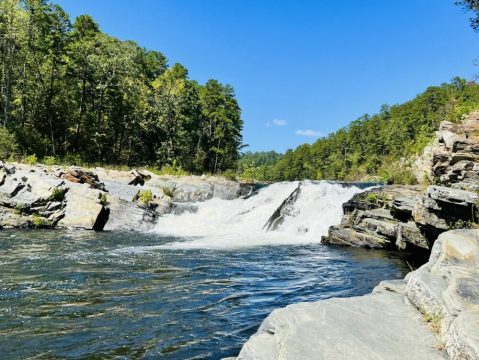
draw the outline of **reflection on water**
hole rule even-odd
[[[405,264],[397,255],[379,251],[330,248],[319,244],[257,247],[228,250],[200,249],[172,249],[160,246],[180,239],[133,233],[53,232],[30,231],[18,232],[0,231],[0,357],[7,359],[105,358],[128,359],[216,359],[237,354],[243,342],[255,331],[262,320],[275,308],[301,301],[312,301],[328,297],[360,295],[370,291],[381,279],[403,277],[407,271]]]

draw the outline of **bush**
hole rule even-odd
[[[57,188],[57,187],[52,190],[52,193],[49,199],[51,200],[49,201],[58,201],[60,202],[64,200],[66,191],[65,189]]]
[[[58,163],[57,159],[53,156],[48,156],[43,158],[42,163],[48,166],[52,166]]]
[[[232,181],[236,181],[236,173],[232,170],[227,170],[223,172],[222,175],[225,179]]]
[[[145,205],[148,205],[153,199],[153,195],[151,190],[149,189],[147,190],[145,190],[139,191],[138,196],[139,201]]]
[[[101,205],[106,206],[108,203],[108,201],[106,193],[102,193],[100,199],[100,203]]]
[[[34,165],[38,163],[38,160],[36,155],[35,154],[27,156],[24,160],[24,162],[29,165]]]
[[[32,220],[33,226],[36,228],[44,228],[49,226],[49,224],[46,219],[43,218],[35,214],[34,216],[33,214]]]
[[[412,185],[417,184],[417,180],[410,166],[405,164],[401,164],[398,162],[394,162],[381,168],[379,172],[381,177],[382,181],[386,182],[390,184],[395,184]]]
[[[17,153],[18,146],[14,135],[9,132],[6,128],[2,127],[0,127],[0,160],[6,160]]]

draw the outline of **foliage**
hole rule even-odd
[[[49,199],[51,201],[58,201],[60,202],[64,200],[65,196],[66,189],[56,187],[54,188],[53,189],[51,195]]]
[[[0,126],[0,160],[3,159],[3,160],[7,159],[13,155],[17,152],[18,145],[15,138],[13,134],[12,134],[5,128]]]
[[[226,170],[220,175],[222,176],[226,179],[232,181],[236,181],[236,173],[232,170]]]
[[[138,196],[139,201],[145,205],[147,205],[151,203],[153,199],[153,195],[151,190],[149,189],[145,190],[143,190],[139,191]]]
[[[56,157],[52,156],[47,156],[42,159],[42,163],[48,166],[52,166],[59,163],[59,162]]]
[[[465,11],[469,11],[474,13],[472,17],[470,18],[470,22],[471,26],[476,32],[479,31],[479,1],[477,0],[460,0],[455,2],[455,4],[463,7]]]
[[[9,144],[18,143],[19,153],[34,154],[39,158],[55,158],[66,163],[78,165],[95,163],[155,166],[159,169],[170,166],[194,173],[219,172],[235,167],[242,144],[241,132],[243,125],[241,114],[233,89],[212,79],[202,86],[189,78],[187,69],[178,63],[168,67],[166,56],[157,51],[147,50],[132,41],[121,41],[102,32],[92,17],[82,14],[72,23],[61,7],[46,0],[0,0],[0,128],[0,157],[8,156],[17,149]]]
[[[396,161],[389,163],[384,163],[378,171],[382,181],[391,184],[401,184],[412,185],[417,183],[417,180],[410,166],[410,165]]]
[[[423,315],[423,319],[424,323],[428,325],[432,332],[436,334],[439,334],[441,330],[441,325],[443,318],[442,314],[437,313],[433,313],[426,310],[422,307],[419,309]]]
[[[36,155],[35,154],[27,156],[24,160],[24,162],[29,165],[34,165],[38,163],[38,160]]]
[[[431,87],[404,104],[389,106],[384,104],[378,114],[372,115],[367,114],[352,122],[346,127],[318,140],[313,144],[302,144],[294,150],[289,150],[272,164],[259,165],[253,162],[248,164],[246,158],[240,169],[242,177],[248,177],[266,181],[301,180],[306,179],[324,179],[353,181],[379,175],[384,181],[401,184],[410,184],[416,181],[409,164],[403,159],[409,159],[420,153],[431,140],[441,121],[446,120],[456,122],[460,120],[461,116],[479,107],[479,86],[473,82],[468,82],[460,78],[455,78],[449,83]]]
[[[157,175],[166,175],[179,176],[183,176],[190,175],[190,173],[189,172],[184,170],[181,166],[177,166],[175,160],[172,165],[163,166],[162,168],[158,170],[158,169],[151,167],[148,168],[149,171]]]
[[[48,221],[44,218],[39,216],[39,215],[34,214],[32,217],[32,223],[35,228],[41,228],[48,227],[49,225]]]
[[[108,203],[107,195],[106,193],[102,193],[100,199],[100,204],[104,206],[106,206]]]
[[[23,215],[27,212],[28,208],[28,206],[23,204],[17,204],[15,207],[15,213],[19,215]]]

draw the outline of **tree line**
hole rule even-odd
[[[5,144],[7,138],[15,142],[8,152],[4,143],[3,157],[15,150],[21,154],[35,154],[40,158],[48,156],[90,163],[98,162],[110,164],[173,166],[197,173],[222,171],[235,167],[242,147],[242,121],[241,112],[232,87],[211,79],[203,85],[189,78],[187,69],[179,63],[169,66],[166,57],[160,52],[143,48],[133,41],[123,41],[103,33],[91,16],[81,15],[71,22],[67,13],[58,5],[45,0],[0,0],[0,134]]]
[[[313,144],[303,144],[293,150],[288,150],[283,156],[274,158],[272,163],[260,163],[266,154],[248,154],[249,162],[243,162],[241,168],[242,173],[259,180],[272,181],[311,179],[352,180],[381,180],[399,183],[413,183],[415,179],[410,168],[411,160],[423,150],[425,146],[433,140],[433,135],[442,120],[458,122],[464,114],[479,108],[479,86],[474,82],[468,82],[460,78],[454,78],[451,82],[431,87],[406,103],[392,106],[384,105],[377,114],[371,115],[366,114],[352,122],[347,126],[318,140]]]

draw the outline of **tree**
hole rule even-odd
[[[465,11],[474,13],[472,17],[469,19],[470,21],[471,26],[476,32],[479,31],[479,0],[459,0],[461,1],[456,1],[455,4],[463,7]]]

